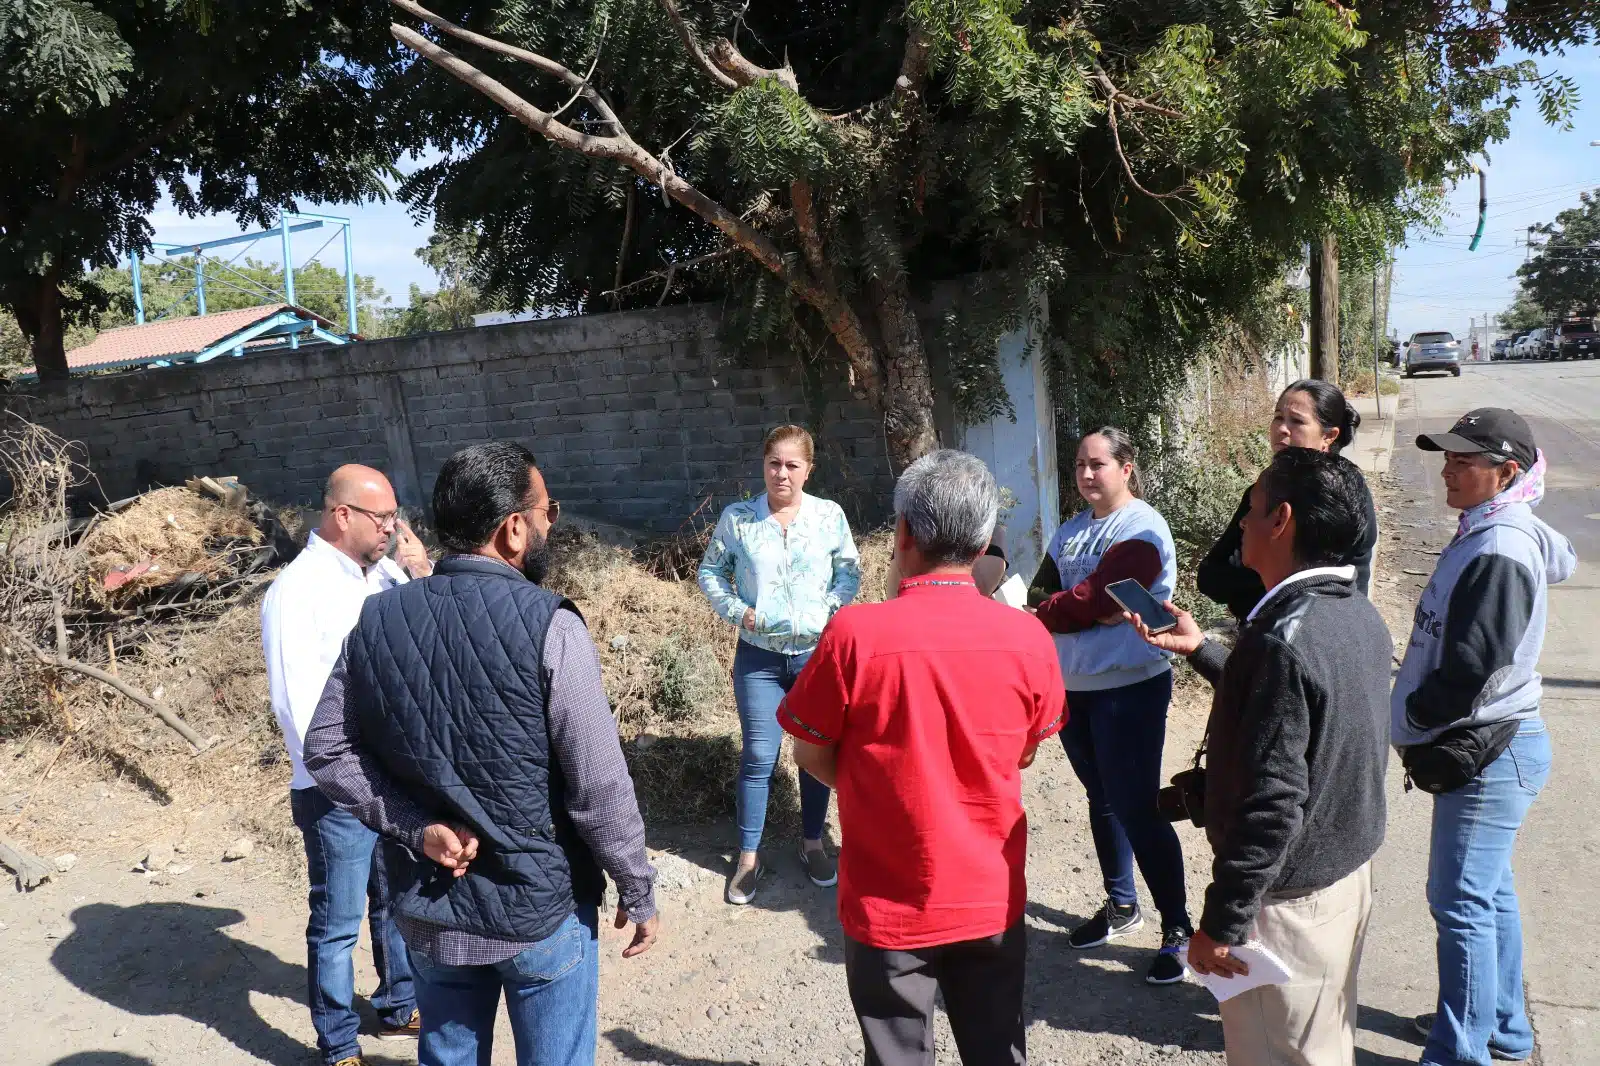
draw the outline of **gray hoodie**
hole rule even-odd
[[[1415,611],[1413,632],[1391,695],[1391,738],[1396,747],[1427,743],[1449,728],[1537,717],[1541,694],[1541,678],[1536,670],[1545,633],[1548,585],[1566,580],[1576,569],[1576,556],[1568,539],[1534,516],[1529,502],[1509,502],[1508,495],[1537,503],[1542,484],[1515,494],[1516,485],[1505,494],[1463,513],[1459,532],[1444,551]]]

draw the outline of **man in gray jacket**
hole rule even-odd
[[[1421,449],[1443,452],[1447,504],[1461,511],[1457,534],[1445,549],[1416,609],[1411,639],[1392,694],[1391,730],[1412,781],[1435,795],[1427,897],[1437,926],[1439,991],[1436,1011],[1416,1019],[1427,1041],[1421,1061],[1426,1066],[1486,1066],[1491,1059],[1525,1060],[1535,1044],[1523,1001],[1521,925],[1510,860],[1517,830],[1550,771],[1551,745],[1540,715],[1541,681],[1537,668],[1545,630],[1548,585],[1570,577],[1577,562],[1570,542],[1531,513],[1543,493],[1544,462],[1525,420],[1509,409],[1483,408],[1466,413],[1447,433],[1418,436]]]

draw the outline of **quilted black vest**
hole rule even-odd
[[[565,811],[563,772],[552,755],[546,711],[549,678],[542,661],[545,636],[556,610],[577,608],[497,560],[455,555],[440,562],[433,575],[368,598],[346,646],[349,709],[359,723],[363,744],[428,815],[468,825],[480,837],[480,852],[463,878],[401,847],[386,848],[394,906],[400,915],[491,938],[532,942],[548,936],[581,904],[599,903],[604,877]]]

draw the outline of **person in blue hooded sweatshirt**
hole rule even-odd
[[[1482,408],[1467,412],[1447,433],[1418,436],[1420,449],[1445,452],[1443,474],[1449,506],[1461,511],[1456,535],[1445,549],[1415,611],[1413,632],[1391,696],[1392,739],[1407,769],[1408,781],[1434,795],[1427,895],[1437,929],[1438,998],[1436,1010],[1415,1020],[1427,1040],[1420,1062],[1427,1066],[1487,1066],[1491,1059],[1518,1061],[1531,1058],[1535,1038],[1523,1002],[1521,923],[1511,864],[1516,833],[1551,770],[1551,743],[1540,715],[1541,680],[1537,667],[1545,632],[1548,586],[1570,578],[1577,563],[1570,541],[1532,514],[1542,496],[1545,461],[1525,420],[1510,409]]]

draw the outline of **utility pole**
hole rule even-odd
[[[1312,246],[1310,261],[1311,376],[1335,384],[1339,381],[1339,254],[1337,237],[1329,232]]]
[[[1382,415],[1380,364],[1380,347],[1382,340],[1379,323],[1378,280],[1378,268],[1376,263],[1372,270],[1372,360],[1374,380],[1374,397],[1377,418],[1381,421]]]

